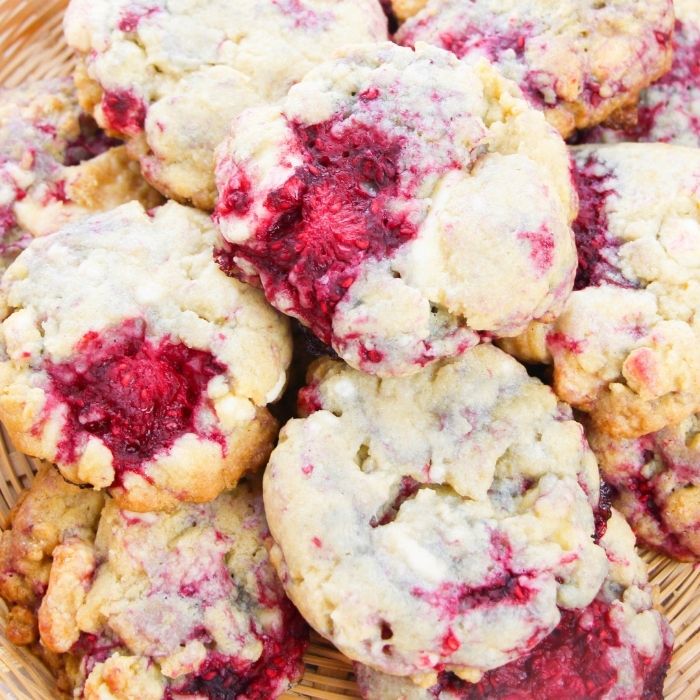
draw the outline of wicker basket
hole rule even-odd
[[[0,85],[14,86],[28,80],[71,74],[72,56],[62,37],[61,28],[62,14],[68,0],[0,0]],[[652,581],[658,588],[660,604],[669,618],[676,635],[676,649],[665,691],[666,700],[696,700],[700,695],[700,570],[688,564],[679,564],[657,555],[647,554]],[[349,662],[327,642],[315,636],[306,657],[306,671],[303,681],[285,696],[285,700],[296,698],[314,698],[320,700],[340,700],[359,697]],[[24,650],[11,645],[0,631],[0,698],[11,700],[53,700],[56,696],[51,676],[37,660]],[[21,492],[31,483],[35,469],[34,462],[14,450],[4,430],[0,425],[0,526]],[[0,604],[0,628],[7,610]]]

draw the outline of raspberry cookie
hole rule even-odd
[[[679,424],[633,440],[612,439],[599,431],[589,431],[591,444],[598,456],[601,469],[606,480],[618,493],[616,504],[627,518],[638,537],[645,544],[677,559],[691,561],[700,560],[700,414],[694,414]]]
[[[17,88],[0,90],[0,273],[34,237],[51,233],[67,222],[97,211],[107,210],[133,199],[139,200],[148,208],[160,203],[160,196],[144,182],[137,165],[130,162],[123,147],[100,131],[92,119],[81,110],[74,95],[72,82],[68,79],[56,79],[27,84]]]
[[[440,673],[436,684],[428,688],[419,687],[408,680],[379,673],[365,666],[356,668],[362,696],[365,700],[511,700],[519,699],[558,700],[565,698],[573,700],[662,700],[664,679],[670,658],[672,639],[667,623],[652,607],[652,598],[644,565],[634,551],[634,538],[623,518],[614,511],[602,542],[611,564],[609,576],[595,601],[582,610],[563,610],[560,623],[555,630],[528,654],[509,664],[487,673],[477,682],[471,683],[449,673]]]
[[[518,83],[531,104],[545,111],[548,120],[566,137],[576,129],[598,124],[620,108],[636,105],[641,91],[664,74],[671,65],[674,15],[672,0],[653,0],[643,3],[632,0],[595,0],[554,2],[550,0],[530,0],[525,3],[512,0],[481,0],[474,2],[459,0],[429,0],[420,12],[404,23],[395,36],[397,42],[411,47],[423,41],[450,50],[460,58],[485,57],[497,65],[507,77]],[[397,9],[403,14],[407,8],[403,6]]]
[[[132,203],[66,227],[51,237],[36,239],[5,273],[0,289],[0,416],[20,450],[56,463],[70,481],[109,489],[121,506],[136,511],[170,509],[180,501],[204,502],[235,484],[242,472],[265,464],[278,430],[265,405],[277,399],[284,387],[292,350],[287,321],[269,308],[260,292],[225,276],[212,259],[216,235],[207,215],[171,202],[147,214],[139,204]]]
[[[95,491],[82,489],[65,481],[53,467],[43,465],[29,489],[11,512],[6,530],[0,533],[0,596],[8,606],[9,613],[5,632],[8,640],[17,645],[29,645],[59,677],[59,685],[65,690],[62,660],[39,644],[36,614],[47,587],[55,549],[64,543],[91,541],[94,537],[103,503],[103,496]]]
[[[581,202],[581,212],[574,226],[580,262],[575,291],[553,326],[531,328],[525,336],[504,346],[519,357],[553,362],[555,389],[562,400],[591,413],[596,428],[614,437],[638,437],[680,422],[700,408],[700,162],[700,150],[662,144],[619,144],[573,148],[574,174]]]
[[[112,500],[105,506],[94,544],[72,541],[62,544],[56,551],[47,592],[38,613],[42,643],[54,653],[69,653],[78,660],[74,696],[94,700],[108,697],[123,700],[173,700],[177,698],[227,698],[231,700],[272,700],[302,676],[302,655],[307,643],[307,627],[286,597],[268,558],[265,542],[268,535],[259,488],[242,482],[234,492],[222,494],[215,501],[202,505],[184,504],[171,514],[137,514],[119,510]]]
[[[71,0],[64,23],[68,43],[84,55],[76,79],[82,103],[92,112],[102,127],[129,139],[130,152],[140,160],[145,177],[164,194],[208,210],[214,207],[213,151],[225,136],[231,118],[253,103],[278,99],[313,66],[332,55],[343,44],[381,41],[387,39],[387,20],[377,0],[197,0],[179,4],[163,0]]]
[[[218,150],[217,176],[220,198],[215,217],[228,244],[219,254],[220,265],[231,274],[261,285],[273,306],[299,319],[352,366],[380,376],[409,374],[442,357],[457,355],[489,335],[517,335],[531,319],[546,317],[562,307],[574,281],[575,253],[570,223],[575,213],[575,200],[570,183],[568,155],[560,138],[537,111],[521,100],[518,90],[485,62],[470,67],[443,50],[425,46],[415,51],[388,43],[356,48],[310,72],[279,105],[249,109],[233,123],[232,135]]]
[[[632,112],[632,124],[619,129],[599,126],[584,137],[587,142],[608,142],[631,141],[665,142],[696,147],[700,147],[700,0],[675,0],[676,24],[673,42],[673,63],[670,71],[658,82],[647,89],[642,96],[638,110]]]
[[[457,359],[440,362],[410,378],[380,380],[330,360],[321,360],[310,376],[310,385],[300,393],[301,407],[310,416],[287,423],[265,473],[265,506],[275,544],[271,556],[288,594],[311,625],[350,658],[387,673],[431,679],[439,670],[450,670],[466,677],[503,665],[527,653],[559,624],[562,609],[580,609],[592,603],[609,571],[604,550],[593,541],[600,484],[595,460],[568,408],[512,358],[492,346],[483,344]]]

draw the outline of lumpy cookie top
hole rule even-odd
[[[563,400],[591,413],[596,426],[614,437],[637,437],[677,423],[700,408],[700,356],[697,351],[700,331],[700,150],[662,144],[618,144],[573,148],[574,176],[581,201],[579,218],[574,225],[579,257],[579,269],[574,292],[553,326],[532,330],[512,348],[516,354],[554,361],[555,389]]]
[[[696,562],[700,557],[700,414],[695,413],[677,425],[667,427],[660,431],[631,440],[612,439],[600,431],[589,431],[591,444],[599,458],[601,469],[606,481],[617,490],[617,505],[626,517],[642,542],[674,558]]]
[[[69,221],[96,211],[106,210],[133,199],[138,199],[146,206],[156,206],[161,197],[144,182],[137,165],[129,162],[124,148],[104,134],[90,117],[80,109],[70,79],[52,79],[26,84],[17,88],[0,90],[0,273],[34,237],[53,232]]]
[[[231,137],[218,149],[217,180],[220,196],[215,217],[228,244],[219,254],[220,265],[232,275],[261,284],[273,306],[299,319],[352,366],[379,376],[409,374],[439,358],[456,355],[478,342],[481,335],[515,335],[533,318],[544,317],[561,308],[571,288],[576,256],[569,224],[576,210],[564,144],[540,113],[526,105],[515,85],[504,80],[486,61],[470,67],[445,51],[425,46],[414,51],[387,43],[355,48],[310,72],[279,105],[248,109],[233,123]]]
[[[82,100],[105,129],[130,137],[130,150],[140,158],[145,177],[168,196],[208,209],[214,207],[213,149],[224,137],[231,118],[255,102],[278,99],[311,68],[327,58],[344,44],[380,41],[387,39],[387,21],[377,0],[197,0],[186,2],[159,0],[71,0],[65,19],[67,42],[84,54],[84,65],[79,69],[77,83]]]
[[[286,597],[269,560],[265,544],[268,534],[259,489],[242,482],[238,488],[205,505],[182,504],[173,514],[137,514],[119,510],[112,500],[105,507],[94,544],[71,542],[61,545],[39,613],[41,640],[51,651],[75,655],[81,660],[75,682],[75,697],[95,700],[108,697],[123,700],[172,700],[183,697],[228,698],[232,700],[272,700],[300,678],[303,669],[302,656],[307,640],[307,628]]]
[[[511,663],[487,673],[476,683],[470,683],[445,672],[441,673],[436,684],[427,688],[418,686],[405,679],[380,673],[365,666],[356,667],[361,694],[365,700],[524,700],[560,700],[564,697],[574,700],[662,700],[664,679],[672,650],[672,637],[667,623],[652,607],[652,597],[644,564],[634,551],[634,536],[622,517],[614,510],[601,543],[606,550],[611,567],[608,577],[596,600],[584,610],[562,612],[562,619],[556,629],[528,654]]]
[[[603,549],[594,543],[594,510],[599,498],[599,479],[595,461],[569,409],[513,359],[492,346],[482,345],[454,360],[440,362],[410,378],[380,380],[330,360],[319,361],[299,399],[307,418],[288,422],[266,470],[264,485],[265,506],[275,545],[270,553],[286,590],[309,623],[350,658],[387,673],[433,680],[437,671],[450,670],[468,678],[520,657],[548,635],[560,623],[560,610],[587,607],[595,597],[609,569]]]
[[[73,481],[110,489],[121,505],[137,511],[171,508],[180,500],[202,502],[234,484],[242,472],[263,465],[276,435],[276,424],[263,406],[279,397],[284,387],[292,348],[287,322],[267,305],[261,293],[224,275],[214,261],[212,252],[218,236],[206,215],[172,202],[147,214],[136,202],[66,227],[50,237],[35,240],[7,271],[0,285],[0,415],[21,450],[57,463],[63,474]]]
[[[673,41],[673,63],[670,71],[642,94],[638,110],[632,114],[633,124],[620,128],[598,127],[585,136],[587,142],[611,142],[630,141],[665,142],[696,147],[700,147],[700,2],[696,0],[675,0],[676,25]]]
[[[32,484],[12,510],[7,527],[0,534],[0,595],[10,608],[6,631],[8,639],[15,644],[28,645],[37,642],[36,612],[47,587],[54,549],[68,540],[91,540],[94,536],[103,503],[103,496],[95,491],[82,489],[66,482],[54,468],[43,464]]]
[[[517,82],[530,102],[545,111],[547,117],[565,137],[576,129],[598,124],[620,108],[636,104],[641,90],[663,75],[671,65],[674,14],[672,0],[655,0],[642,4],[633,0],[586,1],[532,0],[525,3],[517,0],[481,0],[477,3],[458,0],[429,0],[421,11],[404,23],[395,36],[398,43],[411,46],[424,41],[452,51],[460,58],[486,57],[497,65],[507,77]]]

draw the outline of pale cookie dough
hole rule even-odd
[[[519,85],[529,102],[544,111],[549,121],[566,137],[576,129],[598,124],[619,109],[636,105],[641,91],[664,74],[671,67],[674,17],[672,0],[649,0],[643,3],[633,0],[526,0],[471,0],[429,0],[423,9],[405,22],[396,34],[396,42],[411,47],[423,41],[450,50],[460,58],[485,57]],[[408,3],[398,2],[397,12],[405,14]]]
[[[206,505],[183,504],[172,514],[138,514],[119,510],[112,500],[105,506],[94,544],[71,541],[61,546],[52,568],[48,590],[39,612],[42,643],[56,654],[71,653],[78,661],[74,697],[89,700],[172,700],[183,697],[237,700],[273,700],[301,677],[308,634],[306,625],[286,597],[270,562],[265,544],[268,534],[259,487],[242,482],[234,492],[225,493]]]
[[[350,658],[390,674],[409,675],[430,683],[440,669],[450,670],[469,678],[523,656],[559,624],[562,609],[580,609],[592,603],[609,571],[604,550],[594,542],[599,491],[598,469],[580,426],[546,386],[528,376],[523,366],[493,346],[481,345],[455,360],[442,361],[409,378],[384,380],[357,372],[336,361],[321,360],[310,375],[310,385],[301,392],[300,405],[309,417],[288,422],[266,470],[264,485],[265,506],[275,544],[271,556],[288,594],[310,624]]]
[[[249,109],[233,123],[231,135],[218,150],[217,177],[220,199],[214,216],[228,244],[218,255],[222,267],[234,276],[261,284],[269,300],[278,309],[299,319],[353,367],[382,376],[412,374],[435,360],[460,354],[484,337],[518,335],[532,319],[549,318],[562,308],[572,285],[576,255],[570,225],[576,210],[565,146],[540,113],[526,104],[515,85],[505,80],[485,61],[469,67],[447,52],[424,45],[415,51],[388,43],[356,48],[310,72],[278,106]]]
[[[94,538],[104,499],[99,493],[67,483],[51,465],[43,464],[31,486],[22,496],[11,512],[5,528],[0,534],[0,596],[9,608],[5,629],[6,638],[14,644],[30,647],[58,677],[60,687],[66,690],[65,661],[38,643],[37,611],[47,588],[55,550],[65,542],[90,542]]]
[[[530,653],[507,665],[487,673],[477,682],[471,683],[445,672],[441,673],[436,684],[426,688],[418,686],[406,679],[377,672],[363,665],[355,667],[363,700],[507,700],[515,698],[545,700],[662,700],[664,679],[669,664],[673,640],[668,624],[652,605],[652,598],[644,564],[634,551],[634,536],[622,517],[614,511],[601,543],[606,550],[611,566],[610,573],[596,600],[584,610],[562,611],[562,620],[555,630]]]
[[[224,137],[231,119],[252,104],[277,100],[312,67],[327,59],[342,45],[387,40],[387,21],[377,0],[189,0],[183,3],[166,0],[71,0],[64,21],[66,40],[84,56],[75,78],[82,103],[103,127],[128,139],[131,154],[139,159],[146,179],[168,196],[208,210],[214,207],[213,151]]]
[[[0,416],[20,450],[56,463],[69,480],[108,489],[124,508],[141,511],[169,509],[181,501],[207,502],[234,485],[242,473],[264,465],[277,435],[277,424],[264,407],[282,395],[291,354],[291,338],[286,320],[268,306],[259,291],[225,276],[213,260],[213,249],[218,238],[207,215],[172,202],[147,214],[137,202],[68,226],[52,236],[34,240],[6,272],[0,286]]]
[[[631,124],[625,124],[623,129],[606,126],[597,127],[583,137],[587,143],[631,141],[664,142],[695,147],[700,147],[700,0],[675,0],[676,25],[673,41],[673,62],[671,70],[642,94],[637,110],[631,112]]]
[[[679,560],[696,561],[700,560],[700,414],[694,414],[679,424],[633,440],[612,439],[599,431],[589,431],[590,444],[597,454],[604,478],[617,492],[616,505],[627,518],[638,537],[644,544]]]
[[[581,202],[579,218],[574,226],[580,262],[575,289],[559,319],[550,327],[531,327],[524,336],[503,346],[522,359],[554,362],[554,387],[561,399],[591,414],[596,427],[614,437],[638,437],[680,422],[700,408],[700,188],[700,150],[663,144],[618,144],[573,148],[574,174]]]
[[[142,178],[138,166],[129,160],[124,147],[104,134],[89,116],[82,111],[75,96],[72,81],[66,78],[40,81],[13,88],[0,89],[0,275],[32,238],[53,232],[66,223],[94,212],[107,210],[134,199],[149,207],[157,205],[162,199]]]

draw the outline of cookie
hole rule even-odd
[[[52,233],[64,224],[93,212],[107,210],[133,199],[139,200],[148,208],[161,202],[160,196],[145,183],[136,164],[131,163],[119,142],[106,136],[89,116],[80,109],[70,79],[51,79],[0,90],[0,274],[33,237]]]
[[[672,0],[653,0],[642,5],[634,0],[614,0],[600,3],[596,0],[555,2],[551,0],[530,0],[525,3],[514,0],[481,0],[474,2],[459,0],[430,0],[426,3],[399,3],[426,6],[402,25],[396,34],[396,42],[411,47],[422,41],[453,51],[460,58],[485,57],[494,63],[507,77],[517,82],[532,105],[544,111],[549,121],[566,137],[578,129],[598,124],[620,109],[637,104],[641,91],[668,71],[671,65],[674,18]]]
[[[470,67],[443,50],[425,46],[414,51],[391,44],[357,47],[311,71],[279,105],[248,109],[233,124],[231,134],[217,152],[217,183],[221,197],[214,216],[228,245],[219,254],[220,265],[230,274],[262,286],[271,304],[299,320],[354,368],[384,376],[411,374],[439,358],[457,355],[490,335],[516,335],[534,318],[548,317],[561,308],[571,289],[576,258],[570,224],[576,210],[564,144],[540,113],[522,101],[516,88],[485,62]]]
[[[700,2],[696,0],[675,0],[676,25],[673,41],[673,63],[670,71],[643,93],[638,108],[629,115],[631,123],[615,126],[601,126],[594,129],[582,138],[587,142],[616,142],[625,141],[664,142],[700,148]]]
[[[64,22],[66,40],[84,56],[75,79],[82,102],[103,128],[127,138],[132,155],[139,159],[146,179],[167,196],[208,210],[214,207],[213,150],[226,134],[230,119],[252,104],[278,99],[311,68],[326,59],[344,44],[381,41],[387,39],[387,20],[377,0],[240,0],[236,2],[201,0],[184,3],[131,0],[71,0]]]
[[[615,438],[636,438],[678,423],[700,409],[700,355],[697,350],[700,339],[700,179],[700,150],[669,144],[627,144],[581,146],[573,149],[574,173],[582,209],[574,226],[580,262],[574,291],[558,319],[550,327],[531,328],[525,336],[503,346],[521,358],[554,362],[554,387],[561,399],[590,414],[597,429]]]
[[[212,258],[217,236],[207,215],[172,202],[148,213],[136,202],[70,225],[52,236],[35,240],[7,271],[0,285],[0,414],[16,445],[26,453],[54,462],[69,480],[108,489],[124,508],[140,511],[170,509],[182,501],[204,502],[235,484],[242,472],[264,465],[277,435],[277,424],[264,407],[282,394],[292,349],[287,321],[267,305],[260,291],[224,276]]]
[[[562,609],[579,609],[592,603],[609,569],[605,553],[593,540],[599,495],[599,478],[595,460],[568,408],[512,358],[492,346],[483,344],[457,359],[442,361],[409,378],[381,379],[352,370],[338,361],[320,360],[299,398],[307,418],[288,422],[266,469],[264,484],[265,507],[275,545],[270,554],[288,594],[310,624],[351,659],[390,674],[432,679],[443,668],[467,676],[503,665],[525,654],[558,625]]]
[[[265,544],[268,534],[259,487],[242,482],[234,492],[227,492],[205,505],[184,504],[171,514],[137,514],[119,510],[111,499],[105,506],[94,543],[69,541],[59,546],[52,568],[48,589],[38,613],[42,643],[54,653],[69,653],[78,659],[74,696],[90,700],[109,697],[124,700],[169,700],[182,697],[228,698],[232,700],[273,700],[301,677],[308,634],[305,624],[286,597],[270,563]]]
[[[604,478],[617,492],[616,505],[626,517],[642,543],[671,557],[686,561],[697,561],[700,557],[700,414],[696,413],[677,425],[667,427],[660,431],[631,440],[612,439],[600,431],[589,431],[590,442],[597,455]]]
[[[8,640],[16,645],[29,646],[59,677],[59,683],[65,690],[65,681],[62,660],[38,643],[37,611],[48,586],[54,551],[65,542],[91,541],[94,537],[103,503],[103,496],[95,491],[82,489],[66,482],[54,468],[46,464],[41,467],[32,484],[12,510],[5,528],[0,534],[0,596],[9,608],[5,632]]]
[[[666,621],[652,607],[652,598],[644,565],[634,551],[634,538],[623,518],[614,511],[601,543],[606,548],[611,565],[611,571],[602,590],[593,603],[582,610],[562,612],[561,621],[554,631],[528,654],[507,665],[486,673],[478,682],[471,683],[445,672],[441,673],[436,684],[425,689],[405,679],[376,672],[364,665],[356,668],[361,693],[364,700],[506,700],[533,698],[540,700],[560,700],[564,697],[574,700],[662,700],[664,679],[671,655],[672,637]]]

